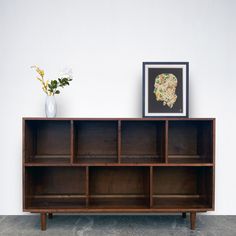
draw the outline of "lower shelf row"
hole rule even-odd
[[[185,209],[192,208],[212,208],[213,202],[213,167],[140,167],[142,166],[130,167],[125,167],[29,167],[25,169],[24,206],[24,210],[37,209],[46,209],[50,208],[57,209],[81,209],[85,208],[98,209],[108,209],[125,208],[132,209],[153,208],[160,209],[181,208]]]
[[[195,209],[208,208],[208,209],[212,207],[206,196],[193,195],[189,196],[188,195],[170,196],[152,196],[152,203],[150,206],[150,198],[147,196],[122,196],[115,196],[105,197],[102,195],[96,197],[92,196],[88,198],[82,196],[80,197],[71,196],[71,198],[66,197],[62,197],[59,199],[53,197],[39,196],[32,196],[30,200],[30,204],[26,209],[32,209],[36,208],[43,209],[47,209],[51,208],[56,209],[110,209],[146,209],[150,208],[163,209],[170,209],[177,208],[188,209],[193,208]]]

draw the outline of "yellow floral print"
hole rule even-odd
[[[166,106],[166,105],[170,108],[172,108],[175,103],[177,99],[177,95],[175,94],[177,85],[177,79],[175,75],[167,73],[165,73],[158,75],[155,79],[154,87],[154,91],[153,91],[156,97],[156,100],[159,101],[163,102],[163,105]]]

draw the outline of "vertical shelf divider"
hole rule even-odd
[[[150,208],[154,207],[153,206],[153,166],[150,166],[149,173],[149,198]]]
[[[211,136],[212,134],[212,139],[211,143],[212,147],[211,153],[212,151],[211,155],[212,155],[211,159],[212,159],[211,161],[214,165],[215,163],[215,142],[216,130],[215,132],[216,127],[216,123],[215,118],[212,122],[212,126],[211,128],[212,132]]]
[[[165,145],[163,146],[165,146],[164,151],[164,162],[167,163],[168,163],[168,138],[169,126],[169,122],[167,119],[165,122],[165,130],[164,141]]]
[[[71,154],[70,158],[70,162],[72,165],[75,161],[75,137],[74,126],[74,122],[72,119],[70,122],[71,126],[70,124],[70,139],[71,137],[70,144],[70,156]]]
[[[215,148],[216,136],[216,122],[215,118],[212,122],[212,161],[213,165],[212,170],[212,191],[211,196],[212,206],[215,206],[215,150],[216,146]]]
[[[89,206],[89,166],[86,166],[86,176],[85,180],[86,184],[85,182],[85,187],[86,201],[86,208],[90,207]]]
[[[118,120],[118,128],[117,139],[118,143],[117,148],[118,159],[118,163],[121,163],[121,120]]]

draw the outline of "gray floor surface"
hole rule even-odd
[[[89,216],[67,215],[56,215],[51,219],[47,220],[47,231],[40,231],[40,223],[38,215],[29,215],[25,216],[0,216],[0,236],[36,236],[40,235],[63,236],[112,236],[116,235],[121,236],[190,236],[216,236],[236,236],[236,216],[217,216],[197,215],[197,226],[195,231],[191,231],[189,228],[189,216],[185,219],[178,215],[140,216]]]

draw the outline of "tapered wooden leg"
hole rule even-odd
[[[182,214],[182,218],[186,218],[186,212],[183,212]]]
[[[48,218],[51,219],[53,218],[53,214],[52,213],[48,213]]]
[[[196,222],[196,212],[190,212],[190,216],[191,230],[195,230]]]
[[[44,231],[46,230],[46,213],[41,213],[41,230]]]

